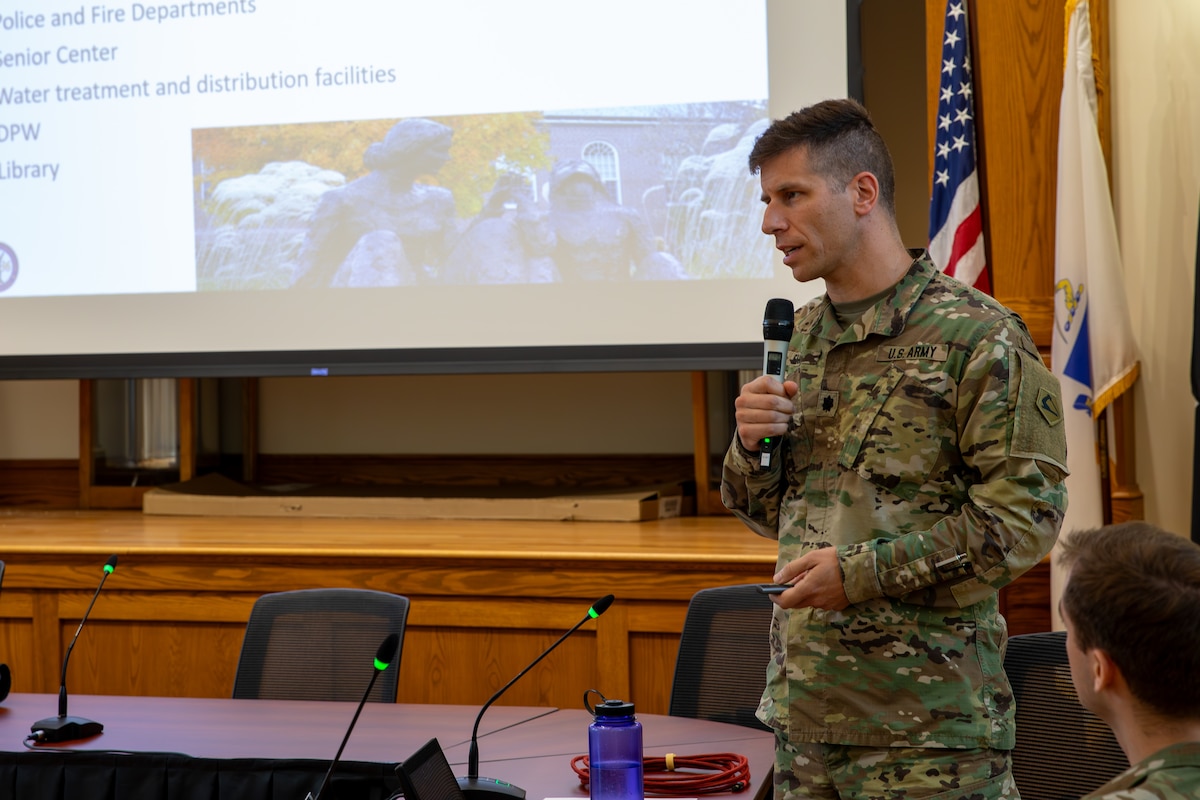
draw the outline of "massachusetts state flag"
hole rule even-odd
[[[946,9],[941,67],[940,94],[937,112],[932,193],[930,210],[929,253],[934,263],[946,273],[965,283],[990,294],[991,290],[984,244],[976,154],[973,91],[966,0],[948,0]]]
[[[1123,282],[1121,260],[1106,168],[1098,131],[1088,0],[1067,0],[1067,47],[1059,126],[1052,366],[1062,385],[1070,474],[1067,483],[1069,502],[1063,532],[1103,525],[1102,475],[1098,456],[1096,417],[1136,381],[1139,367]]]

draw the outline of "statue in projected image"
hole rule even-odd
[[[395,124],[382,141],[371,144],[362,158],[370,173],[323,195],[311,219],[308,235],[298,257],[292,285],[312,288],[414,285],[428,278],[442,263],[457,232],[454,200],[448,189],[416,183],[417,177],[435,174],[448,159],[452,129],[427,119],[408,119]]]
[[[560,274],[552,259],[556,238],[546,208],[537,203],[526,180],[518,175],[509,173],[500,176],[482,209],[456,243],[439,274],[439,282],[458,284],[513,284],[554,282],[560,280]]]
[[[635,279],[658,280],[677,280],[689,277],[672,255],[656,250],[650,227],[637,212],[614,203],[595,169],[584,161],[566,160],[556,164],[550,179],[550,221],[556,240],[555,261],[564,281],[594,281]]]

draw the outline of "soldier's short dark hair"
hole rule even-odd
[[[883,206],[894,216],[895,212],[895,178],[893,162],[885,142],[875,127],[866,109],[854,99],[834,99],[820,102],[796,111],[782,119],[775,120],[756,141],[748,158],[750,174],[757,174],[765,163],[789,150],[800,147],[807,148],[813,168],[838,190],[844,189],[854,176],[862,172],[870,172],[878,179]]]
[[[1060,563],[1070,570],[1061,599],[1061,611],[1070,622],[1075,644],[1084,652],[1097,648],[1107,653],[1122,673],[1133,695],[1161,716],[1174,719],[1200,717],[1200,573],[1200,545],[1139,520],[1070,534],[1060,546]]]

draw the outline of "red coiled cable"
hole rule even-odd
[[[748,760],[745,756],[732,753],[718,753],[689,756],[678,756],[669,753],[664,757],[647,757],[643,759],[644,789],[646,796],[685,797],[710,794],[743,792],[751,786]],[[581,786],[586,790],[589,785],[589,759],[585,754],[572,758],[571,766],[579,778]]]

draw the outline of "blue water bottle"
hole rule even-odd
[[[606,699],[601,703],[589,708],[594,717],[588,729],[589,749],[589,788],[591,800],[644,800],[643,775],[643,739],[641,723],[635,718],[635,705],[630,702]]]

